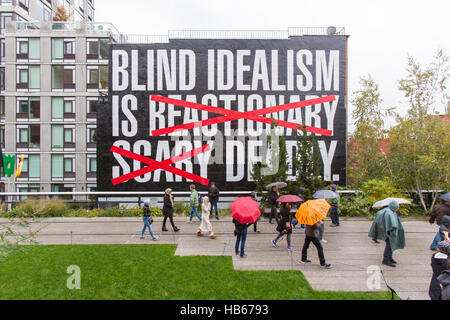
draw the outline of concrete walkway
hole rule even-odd
[[[72,244],[177,244],[176,256],[206,255],[221,256],[232,256],[234,267],[238,270],[300,270],[314,289],[336,291],[373,291],[366,286],[369,275],[366,269],[370,266],[378,266],[383,270],[387,282],[399,295],[402,299],[428,299],[428,287],[432,274],[430,264],[431,252],[429,247],[437,228],[424,221],[413,219],[403,220],[406,233],[406,249],[395,251],[394,256],[398,263],[397,269],[381,265],[384,243],[375,244],[366,236],[372,222],[364,219],[351,219],[342,221],[340,228],[331,228],[326,221],[325,239],[329,242],[323,245],[327,263],[333,264],[333,270],[320,270],[316,248],[311,244],[308,258],[313,261],[311,265],[299,265],[300,253],[304,239],[304,230],[296,228],[293,237],[293,244],[298,250],[294,252],[287,252],[284,238],[279,242],[280,248],[273,248],[270,241],[276,236],[275,225],[270,225],[266,220],[259,223],[260,234],[255,234],[250,226],[246,247],[247,259],[241,259],[234,255],[234,228],[230,217],[219,221],[212,220],[214,230],[218,236],[216,240],[196,237],[196,231],[199,223],[195,220],[193,224],[187,224],[185,218],[176,218],[176,225],[182,229],[179,233],[169,232],[161,232],[161,218],[156,218],[152,228],[160,238],[156,243],[149,239],[141,240],[140,234],[142,223],[140,218],[58,218],[44,219],[32,225],[32,229],[40,229],[37,239],[40,244],[49,245]],[[382,279],[380,290],[388,290]],[[7,220],[0,220],[4,224]]]

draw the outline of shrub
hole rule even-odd
[[[161,209],[159,208],[150,208],[152,216],[155,217],[162,217],[163,215],[163,213]]]
[[[340,215],[350,217],[368,216],[371,212],[369,203],[366,194],[363,192],[357,192],[354,196],[344,196],[340,198],[340,204],[339,209]]]
[[[397,189],[392,181],[387,177],[382,180],[372,179],[363,184],[362,189],[367,195],[367,200],[370,207],[376,202],[390,197],[397,198],[403,198],[407,200],[412,201],[412,199],[410,199],[404,194]],[[409,215],[415,205],[400,205],[400,211],[405,215]]]
[[[174,213],[177,214],[182,214],[186,216],[188,216],[190,212],[190,206],[187,205],[183,202],[175,202],[174,205]]]
[[[68,210],[68,208],[65,203],[61,200],[56,199],[50,200],[42,200],[28,199],[27,201],[23,202],[16,205],[9,211],[4,215],[11,218],[22,218],[45,217],[61,217],[65,215]]]

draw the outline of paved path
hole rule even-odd
[[[343,221],[340,228],[330,228],[328,220],[326,224],[325,239],[329,241],[324,246],[326,260],[333,265],[333,270],[320,270],[315,246],[310,246],[308,258],[312,260],[312,265],[299,265],[300,253],[304,239],[304,231],[298,228],[294,230],[293,245],[299,250],[292,253],[287,251],[284,239],[279,242],[280,248],[272,248],[270,241],[276,235],[274,226],[265,222],[259,223],[261,234],[255,234],[252,226],[249,230],[246,248],[248,259],[241,259],[234,255],[234,227],[229,217],[219,221],[213,220],[213,228],[218,236],[216,240],[200,238],[195,235],[199,223],[187,224],[184,218],[177,218],[176,223],[181,229],[180,233],[161,232],[161,218],[156,218],[152,228],[160,238],[158,244],[177,244],[176,256],[204,255],[223,256],[232,256],[234,267],[238,270],[298,270],[303,273],[313,288],[317,290],[362,291],[370,291],[366,285],[369,275],[366,270],[370,266],[379,266],[384,272],[387,283],[396,290],[402,299],[428,299],[428,287],[432,274],[430,264],[431,252],[428,247],[436,232],[436,227],[422,220],[408,219],[403,221],[406,232],[407,249],[394,252],[394,257],[398,262],[398,268],[392,268],[381,265],[384,243],[376,245],[366,236],[372,222],[364,219],[351,219]],[[141,218],[53,218],[43,220],[32,226],[41,230],[37,238],[39,243],[48,245],[71,244],[129,244],[156,243],[149,239],[141,240],[139,236],[142,225]],[[387,290],[383,280],[380,290]]]

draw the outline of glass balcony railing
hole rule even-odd
[[[52,30],[74,30],[79,28],[79,25],[75,23],[71,22],[52,22]]]
[[[40,30],[41,26],[40,27],[40,22],[17,22],[17,30]]]

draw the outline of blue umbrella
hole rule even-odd
[[[319,190],[321,191],[317,191],[313,196],[314,199],[333,199],[338,197],[339,196],[337,193],[330,190]]]
[[[448,193],[447,193],[441,196],[440,199],[446,202],[450,202],[450,192]]]

